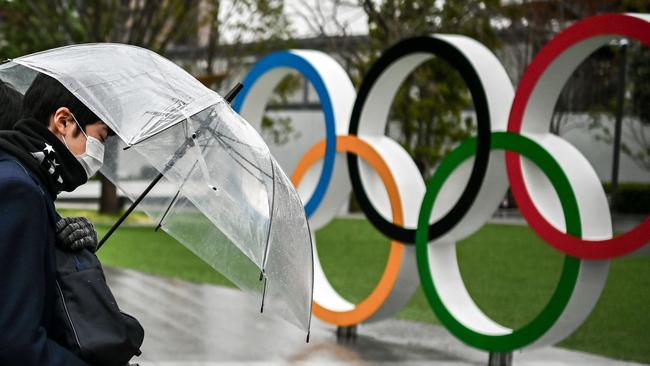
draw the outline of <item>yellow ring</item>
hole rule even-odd
[[[402,259],[404,254],[404,247],[401,242],[391,240],[391,246],[386,266],[380,280],[369,296],[349,311],[332,311],[313,301],[313,313],[320,319],[326,322],[340,326],[348,326],[360,323],[372,316],[388,298],[394,286],[398,276]],[[403,216],[401,200],[393,175],[385,162],[372,146],[355,136],[350,135],[346,136],[338,136],[336,140],[336,151],[353,153],[365,160],[377,173],[385,186],[391,206],[391,211],[394,225],[403,225]],[[325,151],[325,140],[321,140],[307,151],[291,175],[291,180],[296,188],[304,175],[312,164],[323,158]]]

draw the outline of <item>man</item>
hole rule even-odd
[[[96,232],[92,223],[85,218],[81,217],[73,217],[71,218],[62,218],[57,224],[57,238],[59,239],[57,243],[65,249],[76,251],[85,248],[93,250],[97,244]],[[13,88],[10,84],[0,80],[0,111],[0,130],[12,130],[15,123],[20,119],[23,99],[22,94]]]
[[[56,80],[41,73],[36,78],[24,96],[21,120],[16,123],[13,131],[0,131],[0,365],[87,365],[72,353],[58,344],[49,337],[55,298],[54,250],[56,231],[54,224],[71,249],[89,248],[93,250],[97,242],[94,228],[86,219],[70,218],[59,220],[51,205],[60,191],[72,191],[97,172],[103,163],[103,144],[110,131],[104,123]]]

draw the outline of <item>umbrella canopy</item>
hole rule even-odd
[[[0,66],[0,78],[24,92],[39,71],[57,79],[117,134],[107,140],[102,173],[131,199],[137,198],[148,182],[162,172],[163,178],[139,206],[168,233],[242,289],[265,297],[264,311],[273,311],[303,329],[309,330],[313,287],[313,264],[311,235],[301,201],[291,183],[272,156],[260,135],[217,93],[207,88],[178,66],[155,53],[139,47],[117,44],[83,44],[53,49],[14,59]]]

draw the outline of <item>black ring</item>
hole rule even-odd
[[[407,39],[398,43],[387,50],[372,66],[364,77],[353,108],[349,128],[349,135],[357,135],[362,110],[372,87],[388,67],[403,57],[415,53],[427,53],[432,54],[444,60],[457,70],[467,85],[472,97],[477,118],[477,151],[469,180],[459,200],[445,216],[428,227],[428,239],[433,240],[442,236],[451,230],[464,216],[468,212],[477,196],[481,187],[487,170],[490,152],[491,134],[491,126],[487,98],[479,76],[469,60],[454,46],[440,39],[422,36]],[[353,154],[347,153],[347,159],[349,173],[353,190],[363,211],[369,220],[378,230],[391,239],[410,244],[415,242],[416,230],[405,228],[388,221],[377,212],[368,198],[361,182],[359,170],[358,157]]]

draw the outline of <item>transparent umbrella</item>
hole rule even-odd
[[[116,133],[107,140],[102,173],[132,200],[137,200],[149,185],[139,207],[164,230],[243,290],[260,295],[263,311],[275,313],[308,332],[310,324],[313,287],[313,264],[311,235],[302,204],[290,181],[274,159],[260,135],[217,93],[207,88],[174,63],[146,49],[122,44],[82,44],[53,49],[17,58],[0,65],[0,78],[24,92],[39,71],[57,79]]]

